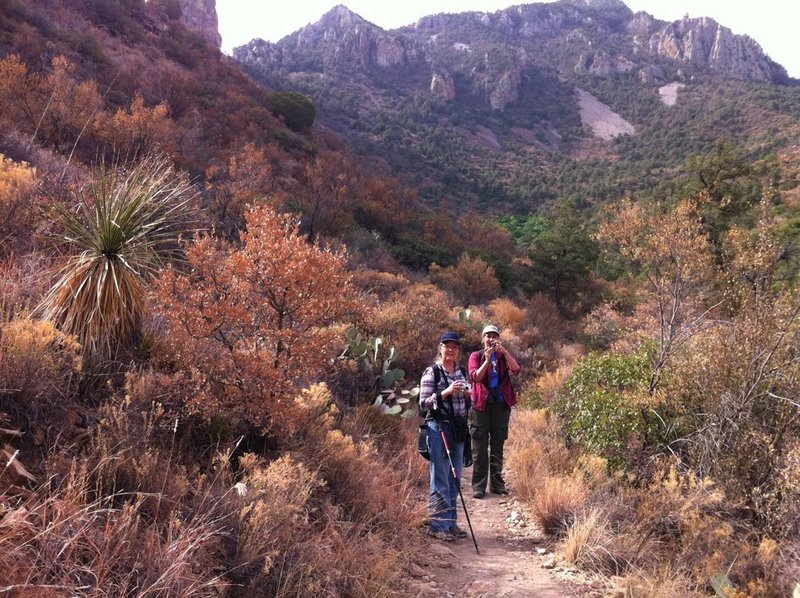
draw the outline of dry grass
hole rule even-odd
[[[693,596],[707,595],[697,593],[693,590],[694,586],[687,571],[680,569],[668,563],[659,566],[655,571],[647,574],[637,573],[626,576],[620,584],[624,589],[626,598],[675,598],[682,597],[689,598]]]
[[[712,580],[727,579],[740,596],[784,596],[791,592],[798,573],[797,567],[791,569],[793,551],[791,546],[762,536],[753,524],[734,515],[736,508],[712,482],[666,464],[650,484],[638,488],[626,487],[618,481],[614,486],[616,493],[609,493],[606,485],[601,493],[609,519],[613,524],[614,534],[607,548],[617,566],[628,567],[635,572],[626,583],[632,596],[691,596],[690,588],[696,588],[700,595],[711,588]]]
[[[18,319],[5,324],[0,330],[0,408],[19,417],[24,413],[24,418],[30,422],[39,422],[45,414],[52,412],[58,404],[63,403],[73,397],[78,388],[82,367],[80,347],[74,338],[57,331],[51,323],[27,319]]]
[[[7,496],[0,504],[0,593],[14,595],[85,596],[97,597],[173,595],[212,595],[209,589],[220,581],[215,576],[196,568],[198,557],[223,530],[222,522],[209,510],[196,512],[188,517],[176,510],[171,511],[168,519],[160,526],[148,524],[142,517],[143,496],[129,497],[119,506],[114,506],[121,497],[111,496],[91,499],[89,474],[84,467],[75,467],[60,487],[53,490],[42,488],[21,503]]]
[[[302,575],[303,581],[295,584],[290,596],[329,595],[367,596],[384,595],[400,573],[405,551],[418,543],[418,524],[425,514],[424,505],[416,500],[423,462],[414,451],[414,421],[381,415],[375,410],[358,410],[354,418],[341,421],[326,385],[316,385],[303,392],[297,404],[300,418],[304,421],[296,458],[314,466],[315,473],[321,484],[312,502],[315,506],[318,520],[306,542],[299,533],[300,545],[291,550],[302,550],[302,567],[291,575]],[[287,559],[283,578],[291,571],[292,559]]]
[[[241,496],[240,504],[233,514],[236,545],[232,563],[233,578],[236,582],[254,588],[265,585],[273,586],[276,595],[280,595],[285,587],[290,588],[299,583],[298,573],[292,565],[292,555],[297,546],[308,540],[312,535],[310,520],[313,509],[310,498],[324,483],[311,470],[288,455],[268,464],[249,454],[240,460],[243,474],[237,488]]]
[[[551,405],[555,400],[559,391],[560,391],[566,381],[572,373],[572,365],[558,367],[551,371],[544,371],[536,380],[537,389],[545,405]]]
[[[581,511],[588,499],[587,489],[581,479],[570,474],[571,459],[560,433],[558,424],[548,411],[543,409],[534,411],[520,410],[515,412],[513,422],[514,428],[508,443],[508,466],[513,472],[513,480],[515,491],[519,498],[529,503],[537,523],[547,534],[558,535],[564,533],[571,525],[577,513]]]
[[[581,512],[588,500],[588,489],[580,477],[571,474],[571,459],[560,433],[558,424],[547,410],[519,410],[514,413],[513,424],[514,428],[508,443],[507,460],[509,468],[513,473],[515,491],[519,498],[529,503],[537,523],[547,534],[558,535],[564,533],[573,522],[577,513]]]
[[[506,459],[509,468],[513,473],[515,491],[522,500],[532,501],[539,492],[543,483],[550,475],[567,473],[571,470],[570,456],[562,438],[555,418],[545,409],[533,410],[518,409],[514,411],[512,421],[513,431],[509,436]]]
[[[36,170],[27,164],[12,161],[0,153],[0,257],[5,258],[12,252],[24,253],[28,249],[26,241],[30,238],[38,215],[39,203],[35,190],[36,180]]]
[[[577,516],[567,532],[562,549],[563,555],[566,561],[582,568],[605,573],[618,573],[620,569],[625,568],[619,566],[609,549],[612,544],[612,538],[608,520],[604,512],[596,508],[589,510],[586,514]]]
[[[11,255],[5,260],[0,262],[0,322],[5,322],[26,317],[33,310],[47,290],[42,271],[47,269],[47,261],[39,254],[29,254],[23,257]]]
[[[48,459],[46,475],[54,484],[34,490],[26,499],[0,494],[0,591],[13,595],[84,596],[217,596],[232,588],[247,596],[339,596],[366,597],[391,595],[410,548],[419,543],[418,523],[425,509],[416,500],[418,472],[405,450],[392,455],[397,439],[382,436],[390,430],[404,436],[410,421],[395,418],[343,420],[324,385],[314,386],[298,398],[296,408],[305,435],[286,440],[295,448],[272,460],[246,453],[233,465],[234,444],[205,464],[186,442],[184,420],[175,420],[158,401],[158,379],[146,372],[128,379],[126,399],[106,407],[85,456],[76,459],[56,453]],[[362,433],[357,439],[337,428],[340,424]]]
[[[545,533],[556,536],[564,534],[574,522],[577,515],[585,506],[588,500],[588,494],[584,485],[578,480],[570,476],[551,476],[544,479],[538,491],[531,501],[532,512],[539,526]]]

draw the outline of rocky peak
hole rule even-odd
[[[699,68],[723,73],[736,78],[761,82],[769,82],[783,70],[766,55],[756,41],[745,35],[736,35],[728,28],[707,17],[687,18],[664,25],[650,36],[650,53],[686,63]]]
[[[599,10],[607,10],[620,9],[629,10],[626,4],[621,0],[572,0],[572,3],[579,6],[582,5],[587,7],[587,8]]]
[[[181,21],[188,29],[197,33],[203,37],[207,42],[217,48],[221,48],[221,37],[218,27],[218,17],[216,9],[216,0],[179,0],[181,11]]]
[[[366,26],[377,27],[364,19],[359,15],[343,5],[337,5],[323,15],[317,23],[308,26],[317,29],[321,28],[326,29],[346,29],[361,25]]]
[[[333,70],[340,71],[369,70],[376,67],[380,70],[413,66],[425,62],[425,54],[418,41],[398,33],[388,32],[364,19],[343,5],[338,5],[326,13],[316,23],[310,24],[273,45],[259,40],[234,50],[234,57],[245,62],[255,59],[262,63],[292,67],[295,60],[321,71]],[[315,56],[313,62],[308,60],[307,55]]]

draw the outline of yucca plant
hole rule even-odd
[[[75,210],[60,209],[58,215],[65,234],[63,241],[79,253],[72,253],[58,273],[58,280],[46,296],[41,306],[44,318],[51,320],[63,331],[76,336],[83,347],[84,355],[101,359],[114,358],[119,348],[132,344],[139,334],[145,305],[145,282],[156,273],[165,258],[174,253],[194,193],[190,182],[176,173],[168,159],[151,155],[129,168],[101,164],[93,176],[87,193],[82,194]]]

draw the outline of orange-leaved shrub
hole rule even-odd
[[[537,293],[531,297],[526,308],[526,326],[520,335],[521,341],[525,346],[535,347],[536,355],[542,367],[553,369],[562,365],[570,365],[571,350],[563,348],[568,345],[573,345],[574,325],[565,319],[554,302],[543,294]]]
[[[226,163],[211,165],[205,172],[205,193],[213,225],[217,232],[227,239],[235,240],[245,224],[245,212],[249,207],[262,203],[275,192],[277,176],[273,164],[278,161],[278,151],[273,147],[266,148],[250,143],[246,143],[241,147],[233,151]]]
[[[452,326],[449,304],[447,295],[432,284],[416,283],[407,285],[389,298],[380,302],[369,314],[368,328],[377,336],[384,338],[387,344],[395,347],[398,353],[398,362],[405,370],[409,379],[419,375],[425,367],[431,363],[435,355],[439,336],[445,329]]]
[[[93,122],[102,105],[102,99],[94,80],[80,81],[75,77],[75,65],[61,54],[52,58],[50,70],[44,73],[32,72],[17,54],[11,54],[0,61],[0,116],[11,124],[31,133],[32,137],[59,151],[67,150],[70,145],[77,144],[82,132]]]
[[[527,315],[525,309],[519,307],[513,300],[505,298],[497,298],[489,303],[488,310],[492,318],[492,322],[503,329],[510,328],[517,331],[523,330],[527,321]]]
[[[292,403],[299,389],[322,378],[340,343],[342,331],[334,325],[358,311],[359,307],[345,267],[345,254],[310,245],[291,219],[277,214],[268,207],[256,207],[246,215],[247,228],[236,247],[206,235],[187,247],[188,272],[172,268],[164,273],[157,285],[156,308],[166,327],[166,358],[182,379],[182,398],[188,410],[209,419],[220,416],[234,423],[266,428],[297,427]]]
[[[478,304],[488,301],[497,297],[500,292],[500,284],[496,276],[494,267],[479,257],[472,257],[467,253],[463,253],[455,266],[442,267],[435,263],[430,266],[430,276],[432,281],[453,294],[463,305]]]
[[[98,115],[96,127],[98,137],[110,146],[114,154],[124,159],[133,159],[138,155],[144,155],[156,152],[170,157],[175,151],[177,130],[171,117],[169,105],[165,101],[152,107],[147,107],[141,93],[137,92],[127,109],[120,107],[111,117],[103,113]]]

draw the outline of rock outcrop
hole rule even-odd
[[[624,73],[633,69],[635,65],[632,61],[623,56],[612,57],[605,53],[590,53],[581,55],[575,67],[576,73],[588,73],[594,75],[603,77],[614,74]]]
[[[650,36],[650,54],[690,64],[695,67],[725,74],[732,77],[753,81],[768,82],[773,79],[776,65],[765,54],[757,42],[748,36],[733,34],[729,28],[724,27],[711,18],[688,18],[665,25]]]
[[[444,101],[452,101],[456,98],[454,81],[451,74],[446,71],[434,71],[431,81],[430,90],[433,95]]]
[[[217,48],[221,47],[221,37],[218,26],[218,17],[216,9],[216,0],[179,0],[181,11],[181,21],[188,29],[197,33],[203,37],[207,42]]]
[[[340,5],[330,10],[316,23],[307,26],[280,41],[276,46],[260,40],[256,40],[234,50],[234,57],[243,62],[250,62],[256,59],[277,66],[292,68],[300,66],[320,71],[342,71],[349,72],[376,68],[384,70],[419,65],[426,65],[424,51],[418,42],[412,38],[386,31],[364,19],[344,6]]]

